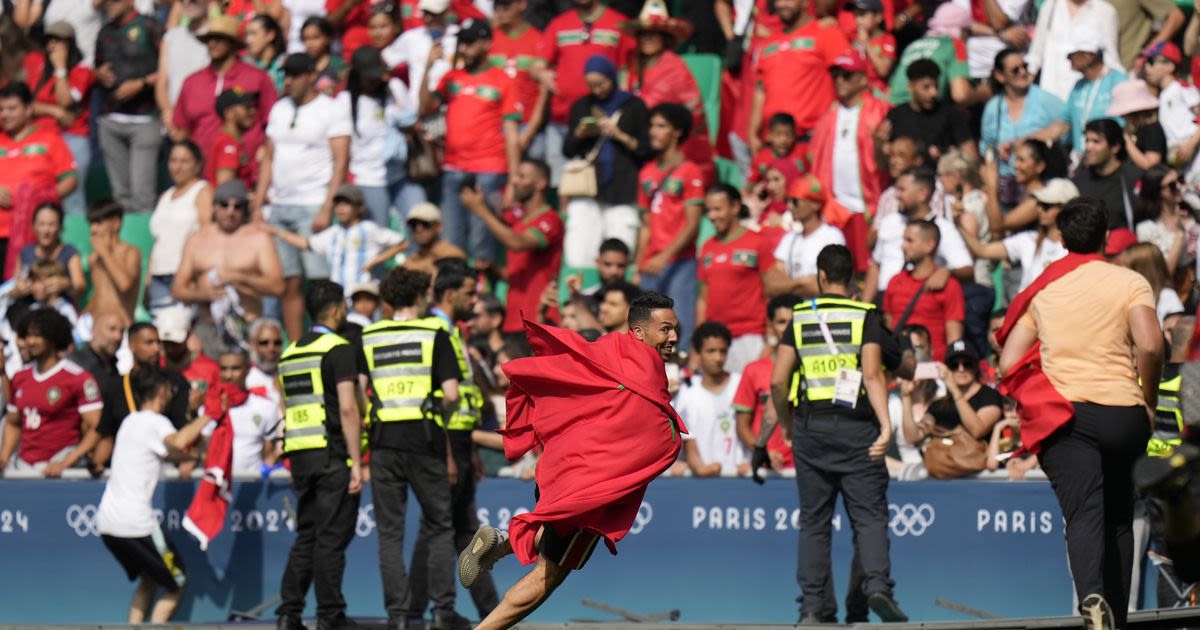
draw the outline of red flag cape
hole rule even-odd
[[[543,524],[564,534],[576,528],[602,535],[611,553],[616,554],[615,544],[629,532],[649,483],[668,469],[676,460],[686,428],[670,404],[664,365],[657,352],[629,334],[609,334],[590,344],[575,333],[525,321],[527,337],[537,356],[511,361],[503,368],[511,383],[507,395],[508,422],[504,435],[506,456],[512,461],[540,444],[544,450],[536,468],[540,497],[534,511],[514,517],[508,527],[514,553],[524,565],[536,561],[535,535]]]
[[[183,522],[184,529],[197,538],[202,550],[206,550],[208,543],[219,534],[223,526],[231,496],[231,477],[233,441],[233,429],[228,410],[246,403],[249,393],[232,383],[220,382],[208,390],[205,399],[205,411],[218,423],[209,440],[203,477]]]
[[[1016,400],[1021,423],[1021,438],[1023,450],[1036,454],[1042,441],[1071,419],[1074,413],[1073,406],[1055,388],[1041,368],[1040,340],[1036,342],[1005,375],[999,385],[999,392]],[[1071,253],[1047,267],[1035,281],[1015,298],[1009,306],[1003,327],[997,333],[997,341],[1003,345],[1017,323],[1027,310],[1035,296],[1044,288],[1084,264],[1096,261],[1103,262],[1104,258],[1098,255],[1086,255]]]

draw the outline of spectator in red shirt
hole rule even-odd
[[[848,35],[856,48],[863,53],[867,61],[867,77],[869,86],[881,94],[886,94],[888,88],[887,83],[897,59],[896,39],[890,32],[890,7],[885,7],[881,0],[855,0],[848,5],[853,11],[854,31]]]
[[[574,8],[555,17],[548,25],[545,32],[548,69],[538,73],[539,79],[552,93],[549,124],[546,129],[546,153],[552,169],[552,184],[557,187],[562,173],[564,140],[570,131],[567,127],[570,110],[575,102],[590,92],[584,77],[584,65],[593,56],[600,55],[619,67],[624,63],[634,43],[620,31],[620,27],[629,18],[606,6],[599,0],[571,0]]]
[[[715,229],[714,236],[703,243],[698,258],[699,296],[697,300],[696,322],[717,321],[726,325],[733,336],[725,366],[729,372],[741,373],[746,365],[760,357],[764,347],[762,311],[765,307],[763,279],[774,263],[773,250],[767,240],[757,231],[743,226],[739,221],[743,208],[738,190],[727,184],[717,184],[709,189],[704,200],[705,213]]]
[[[957,279],[950,277],[942,291],[928,290],[926,283],[939,268],[934,259],[941,237],[939,227],[931,221],[922,219],[909,222],[905,228],[902,248],[907,266],[889,282],[884,298],[883,310],[889,326],[894,326],[911,303],[915,302],[907,324],[921,325],[930,331],[933,359],[941,361],[949,344],[962,338],[965,310],[962,286]]]
[[[201,30],[199,37],[207,47],[211,61],[207,67],[189,76],[183,83],[173,114],[173,126],[177,129],[176,140],[188,137],[202,149],[206,162],[215,158],[211,151],[224,122],[214,106],[217,97],[227,90],[238,88],[255,103],[253,123],[242,138],[242,147],[248,155],[254,155],[265,139],[264,130],[268,114],[277,97],[274,83],[266,72],[238,59],[237,52],[241,45],[236,19],[228,16],[218,15],[210,18],[206,28]]]
[[[56,129],[33,121],[33,96],[29,87],[24,83],[12,82],[0,89],[0,124],[3,128],[0,138],[0,261],[6,261],[14,217],[25,217],[24,221],[32,223],[35,206],[51,194],[54,202],[75,190],[77,183],[77,171],[69,149]],[[15,252],[25,244],[25,238],[17,238],[11,243]],[[22,234],[28,228],[22,223]],[[2,269],[7,272],[7,265]]]
[[[502,69],[487,66],[487,52],[491,44],[492,32],[487,22],[476,20],[462,28],[457,35],[457,56],[463,65],[443,76],[435,92],[431,94],[427,81],[420,84],[421,111],[427,115],[446,103],[446,135],[443,172],[441,177],[443,224],[448,240],[471,253],[480,267],[496,259],[496,242],[481,219],[470,214],[457,197],[464,188],[478,185],[493,207],[499,207],[498,199],[505,189],[506,180],[515,179],[515,171],[520,161],[518,146],[518,123],[522,114],[513,82]],[[427,65],[427,71],[442,57],[440,44],[435,44]]]
[[[816,125],[817,121],[834,100],[834,88],[828,69],[835,59],[848,51],[851,45],[835,26],[825,26],[804,10],[805,0],[777,0],[774,8],[784,27],[765,43],[755,68],[757,83],[753,98],[748,130],[751,153],[757,153],[763,145],[762,123],[778,112],[787,112],[795,118],[799,134],[803,137]]]
[[[868,87],[868,59],[857,50],[835,59],[829,70],[834,78],[837,101],[821,118],[812,134],[811,155],[814,175],[830,188],[829,192],[841,212],[826,211],[825,220],[843,231],[849,248],[854,256],[856,272],[865,272],[870,254],[867,242],[866,212],[875,206],[886,183],[885,175],[876,160],[875,129],[886,119],[889,105],[873,96]]]
[[[649,144],[658,154],[658,160],[649,162],[640,170],[638,188],[638,204],[644,218],[640,232],[637,250],[640,284],[644,290],[664,293],[673,298],[680,325],[679,338],[690,338],[696,313],[696,241],[704,200],[704,190],[701,169],[686,159],[680,147],[691,131],[692,114],[683,105],[664,102],[650,112]]]
[[[494,19],[495,33],[488,55],[488,65],[502,68],[515,83],[515,88],[523,110],[519,138],[519,148],[524,155],[545,160],[545,141],[541,129],[545,119],[545,112],[550,93],[546,86],[538,82],[534,76],[534,72],[543,72],[546,66],[546,41],[543,33],[531,25],[524,17],[527,7],[527,0],[495,0],[494,5]]]
[[[775,412],[770,400],[770,382],[774,364],[774,348],[792,322],[793,310],[800,298],[794,295],[780,295],[772,299],[766,306],[769,339],[770,343],[761,357],[746,366],[733,401],[738,438],[746,449],[754,450],[764,416],[774,416]],[[790,440],[784,440],[789,431],[772,432],[767,445],[767,449],[772,469],[776,471],[794,467],[793,456]]]
[[[766,145],[754,155],[746,180],[748,187],[755,194],[761,194],[768,169],[778,160],[782,159],[792,162],[800,175],[808,171],[807,161],[808,143],[798,141],[795,118],[791,114],[780,112],[773,115],[768,122]]]
[[[246,146],[246,137],[249,130],[255,126],[255,110],[252,96],[235,87],[225,91],[216,100],[215,110],[222,122],[222,126],[215,136],[206,161],[206,179],[215,187],[234,178],[240,178],[249,190],[253,190],[256,184],[258,169],[258,165],[253,152]]]
[[[546,200],[545,193],[549,186],[549,166],[541,160],[525,159],[519,166],[512,183],[514,205],[499,219],[487,205],[478,187],[464,187],[461,194],[462,202],[486,227],[507,251],[506,264],[503,276],[509,285],[504,323],[502,329],[503,333],[522,333],[524,319],[543,319],[540,309],[542,295],[548,285],[558,277],[562,256],[562,248],[565,229],[562,220]]]
[[[34,116],[50,118],[61,130],[63,139],[69,148],[76,164],[78,173],[85,175],[91,162],[90,121],[91,91],[95,81],[92,69],[82,62],[83,56],[76,42],[74,28],[66,22],[55,22],[45,28],[45,44],[48,60],[40,77],[30,77],[30,84],[35,86]],[[68,214],[82,215],[86,210],[83,187],[78,187],[63,199],[63,209]]]
[[[645,5],[637,21],[626,23],[624,30],[636,38],[637,46],[629,71],[625,73],[626,89],[642,99],[648,109],[666,101],[685,105],[693,114],[692,133],[682,147],[683,153],[688,160],[700,166],[704,175],[705,186],[712,185],[716,176],[712,146],[701,92],[687,64],[673,51],[679,43],[689,39],[693,30],[691,23],[682,19],[670,17],[663,0],[650,0]]]
[[[9,465],[18,470],[36,470],[48,477],[59,477],[64,469],[73,465],[93,450],[100,437],[95,431],[103,405],[98,385],[88,372],[63,356],[70,348],[73,339],[71,323],[53,308],[31,310],[17,325],[17,332],[31,358],[30,365],[14,375],[12,381],[12,398],[8,403],[0,456],[0,473]]]
[[[160,310],[155,317],[154,324],[159,333],[163,354],[163,363],[167,368],[180,372],[187,380],[191,387],[189,406],[192,413],[197,411],[209,388],[216,386],[220,379],[220,368],[216,361],[200,352],[192,350],[189,346],[189,338],[192,333],[192,319],[191,310],[185,306],[176,306]]]
[[[370,9],[376,2],[356,0],[325,0],[325,7],[328,21],[340,31],[341,35],[343,59],[348,62],[352,53],[360,47],[371,43],[371,39],[368,29],[368,20],[370,16]],[[281,50],[277,52],[282,55],[285,51]]]

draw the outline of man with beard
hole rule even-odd
[[[427,81],[422,83],[420,91],[421,113],[429,115],[445,104],[446,129],[443,173],[441,177],[443,219],[447,237],[452,243],[469,251],[480,264],[496,261],[496,243],[478,216],[473,218],[457,195],[464,188],[478,186],[488,197],[500,197],[506,184],[514,182],[520,161],[518,142],[518,125],[521,118],[521,108],[515,85],[503,69],[488,66],[487,53],[492,41],[491,27],[484,20],[473,20],[457,34],[457,58],[463,66],[446,74],[432,93]],[[436,44],[427,67],[427,72],[441,55],[441,44]]]
[[[566,578],[570,571],[582,569],[601,538],[615,555],[615,544],[628,533],[650,482],[666,471],[677,458],[681,445],[680,434],[688,432],[671,406],[664,364],[674,354],[679,324],[670,297],[649,291],[632,301],[627,334],[608,335],[590,343],[573,333],[528,322],[525,329],[537,356],[508,362],[503,369],[511,383],[504,445],[507,458],[513,461],[539,444],[544,449],[537,468],[537,504],[533,512],[516,516],[509,522],[509,538],[492,526],[481,527],[458,561],[459,578],[465,587],[473,586],[500,558],[513,553],[522,564],[537,564],[507,592],[500,604],[476,629],[510,628],[536,609]]]
[[[246,389],[252,393],[265,397],[280,405],[282,401],[278,376],[278,363],[283,350],[283,325],[277,320],[269,318],[260,318],[251,325],[248,331],[248,339],[251,347],[250,354],[252,364],[246,379]]]
[[[92,328],[92,338],[86,345],[82,345],[68,356],[71,361],[88,371],[98,382],[103,383],[105,379],[118,376],[116,354],[121,345],[124,332],[120,314],[114,313],[106,313],[96,316]]]
[[[481,220],[486,228],[507,251],[507,264],[501,273],[510,285],[502,333],[519,333],[522,329],[522,316],[536,319],[543,293],[550,282],[558,277],[562,256],[565,225],[547,200],[545,195],[550,179],[550,167],[542,160],[526,159],[517,168],[512,187],[515,205],[504,214],[503,219],[496,216],[486,204],[483,192],[477,187],[463,188],[460,197],[463,205],[473,214]]]
[[[208,306],[198,312],[199,328],[215,325],[220,329],[226,316],[232,312],[248,320],[257,319],[262,313],[262,298],[267,295],[276,296],[280,294],[284,278],[279,258],[270,235],[248,224],[248,192],[241,180],[234,179],[223,183],[214,193],[214,222],[189,236],[185,244],[180,265],[172,287],[174,297],[184,303]],[[219,354],[210,335],[205,335],[206,352],[212,355]]]
[[[94,473],[101,472],[111,459],[116,434],[123,420],[132,412],[137,410],[137,405],[131,399],[131,375],[144,365],[160,365],[162,358],[162,347],[157,328],[149,323],[139,322],[128,329],[128,344],[134,360],[134,366],[129,374],[101,381],[101,394],[106,403],[102,410],[97,429],[100,438],[93,455]],[[184,427],[190,419],[189,408],[189,399],[190,386],[186,378],[176,370],[166,369],[172,388],[171,400],[164,413],[177,429]],[[190,470],[195,463],[185,462],[179,465]]]

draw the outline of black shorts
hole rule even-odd
[[[166,590],[173,592],[180,590],[186,584],[186,575],[182,561],[174,546],[163,534],[161,528],[156,528],[150,536],[139,538],[124,538],[107,535],[101,535],[104,544],[123,567],[130,581],[134,581],[145,575]]]
[[[575,529],[560,534],[551,524],[544,524],[539,545],[539,553],[562,568],[569,570],[580,570],[587,563],[601,538],[599,534],[585,530]],[[540,493],[535,484],[535,501],[540,497]]]

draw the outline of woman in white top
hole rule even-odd
[[[1181,209],[1180,178],[1177,171],[1159,163],[1144,172],[1140,182],[1136,211],[1139,220],[1136,225],[1136,234],[1139,242],[1152,243],[1159,247],[1164,258],[1167,271],[1173,274],[1185,257],[1188,237],[1185,221],[1186,212]]]
[[[1124,253],[1125,265],[1130,269],[1139,273],[1147,279],[1156,298],[1156,311],[1160,326],[1164,331],[1173,329],[1178,318],[1184,314],[1185,309],[1179,295],[1171,285],[1171,277],[1167,270],[1166,263],[1159,247],[1152,243],[1141,242],[1127,248]]]
[[[213,192],[211,186],[201,178],[203,160],[200,150],[193,142],[187,140],[172,145],[168,160],[168,170],[174,185],[162,194],[150,219],[150,230],[154,240],[148,267],[150,280],[146,294],[148,311],[153,312],[176,304],[171,292],[174,275],[180,264],[184,244],[190,234],[212,221]]]
[[[368,218],[378,225],[387,228],[390,224],[391,207],[396,207],[403,219],[412,206],[426,200],[423,188],[407,179],[406,164],[407,146],[399,129],[416,123],[416,112],[403,110],[406,88],[400,79],[388,78],[388,70],[377,48],[365,45],[352,55],[346,90],[338,96],[339,102],[350,111],[353,124],[349,168],[355,183],[363,192]]]
[[[1021,275],[1018,291],[1025,289],[1052,263],[1064,257],[1067,252],[1061,243],[1056,221],[1059,213],[1065,204],[1079,195],[1077,187],[1069,180],[1062,178],[1048,180],[1045,185],[1032,193],[1031,197],[1037,205],[1038,219],[1036,232],[1028,230],[1015,233],[999,242],[982,243],[976,233],[969,229],[964,216],[956,214],[956,223],[971,254],[977,259],[998,261],[1007,260],[1020,265]]]

